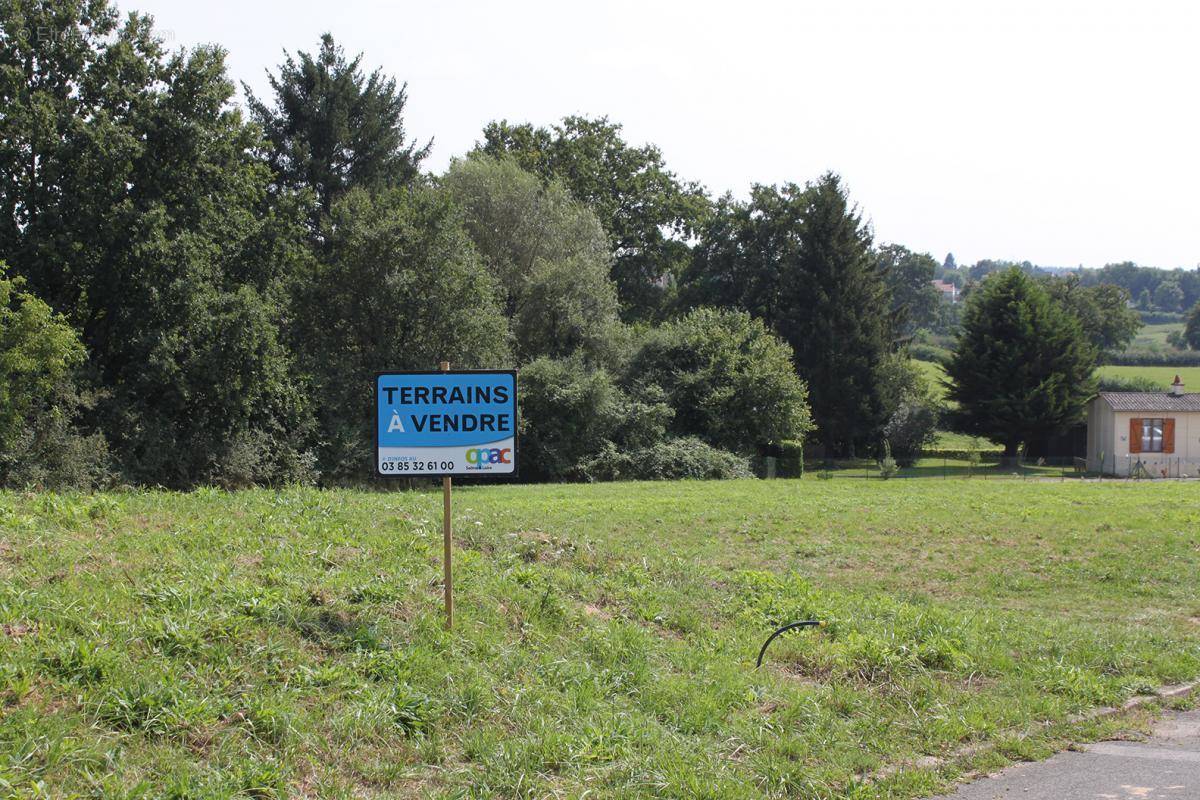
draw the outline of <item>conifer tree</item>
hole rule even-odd
[[[754,186],[749,204],[722,198],[706,225],[679,293],[684,306],[711,305],[740,308],[761,320],[793,347],[798,374],[807,382],[816,436],[831,455],[852,455],[857,449],[878,447],[884,425],[898,402],[885,375],[887,358],[893,350],[895,333],[883,265],[872,251],[872,233],[851,203],[839,177],[831,172],[810,185]]]
[[[360,68],[362,55],[349,60],[328,32],[322,36],[320,52],[314,56],[304,51],[286,58],[277,75],[268,76],[275,98],[271,105],[246,90],[252,115],[263,127],[271,148],[267,151],[279,186],[294,189],[310,188],[316,195],[319,215],[328,215],[335,201],[353,187],[375,190],[404,186],[417,177],[421,161],[428,155],[433,141],[420,146],[406,138],[402,115],[407,101],[406,86],[376,70],[365,76]]]
[[[851,455],[865,447],[876,447],[895,400],[888,397],[884,369],[894,341],[889,296],[881,267],[872,252],[872,235],[858,210],[852,206],[839,176],[829,172],[807,188],[800,214],[795,261],[780,288],[786,313],[779,316],[776,329],[795,351],[798,370],[809,386],[810,404],[821,442],[834,455]]]
[[[1006,458],[1016,457],[1022,444],[1060,432],[1081,418],[1086,404],[1095,393],[1094,369],[1097,355],[1076,318],[1053,300],[1038,282],[1014,267],[990,276],[968,301],[957,346],[947,368],[948,398],[959,406],[954,418],[962,432],[985,437],[1003,444]]]

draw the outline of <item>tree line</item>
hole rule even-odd
[[[898,245],[878,244],[839,176],[753,188],[747,201],[716,197],[669,170],[658,147],[627,143],[619,123],[572,115],[551,126],[490,122],[475,147],[437,175],[422,168],[432,143],[415,141],[404,128],[407,86],[349,56],[326,34],[314,52],[295,52],[270,73],[270,93],[239,106],[218,45],[169,52],[144,14],[121,14],[104,0],[15,0],[0,9],[0,303],[0,476],[7,484],[86,485],[109,481],[169,486],[358,482],[371,474],[371,374],[380,369],[421,369],[446,359],[459,367],[519,367],[523,479],[556,480],[742,475],[753,455],[778,454],[808,439],[832,455],[873,454],[883,443],[910,455],[930,438],[939,410],[905,350],[917,330],[945,324],[947,312],[929,282],[947,266]],[[1062,286],[1062,303],[1094,306],[1091,286]],[[1087,335],[1107,336],[1097,318]]]

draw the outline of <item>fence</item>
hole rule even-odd
[[[903,480],[915,478],[936,479],[1031,480],[1154,480],[1188,478],[1200,478],[1200,460],[1163,455],[1141,454],[1121,457],[1105,456],[1102,464],[1098,455],[1090,464],[1083,458],[1046,458],[1019,460],[1005,459],[990,455],[976,458],[924,457],[910,465],[885,468],[877,460],[863,459],[814,461],[805,463],[802,472],[794,465],[766,458],[757,460],[755,471],[762,477],[797,477],[802,473],[806,478],[829,479]]]

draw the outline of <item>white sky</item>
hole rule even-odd
[[[568,114],[606,115],[624,125],[627,140],[655,142],[676,174],[700,181],[714,194],[746,195],[751,182],[809,181],[828,169],[839,171],[874,224],[877,238],[969,263],[981,258],[1008,258],[1058,266],[1098,266],[1123,259],[1167,268],[1200,264],[1200,4],[1189,2],[962,2],[712,2],[642,0],[601,3],[428,0],[401,3],[358,0],[119,0],[120,9],[150,12],[174,46],[216,41],[228,50],[231,75],[264,92],[264,70],[281,62],[283,49],[314,51],[321,33],[330,30],[351,55],[362,50],[367,69],[378,66],[409,85],[408,130],[436,144],[426,167],[438,171],[472,146],[492,118],[548,124]]]

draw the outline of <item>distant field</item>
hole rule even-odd
[[[1184,323],[1165,323],[1167,324],[1147,325],[1141,328],[1131,345],[1131,349],[1143,349],[1153,347],[1168,348],[1167,335],[1174,331],[1181,331],[1185,328]]]
[[[1166,390],[1173,381],[1177,373],[1191,391],[1200,391],[1200,367],[1134,366],[1102,365],[1098,370],[1099,375],[1125,378],[1144,377],[1156,381]],[[944,391],[939,382],[945,373],[939,364],[914,360],[914,364],[918,366],[930,381],[930,385],[941,395]]]
[[[1200,391],[1200,367],[1137,366],[1124,366],[1104,365],[1099,368],[1099,375],[1128,378],[1135,377],[1146,377],[1159,383],[1164,390],[1170,386],[1175,376],[1179,375],[1190,391]]]
[[[479,487],[455,491],[458,629],[444,632],[440,607],[440,493],[307,490],[79,495],[0,493],[0,795],[19,797],[303,797],[908,798],[936,793],[965,773],[1046,755],[1067,742],[1145,725],[1138,715],[1079,726],[1070,715],[1200,674],[1200,517],[1193,485],[1069,481],[746,481]],[[753,660],[765,636],[780,622],[823,619],[827,628],[783,636],[757,671]],[[995,745],[938,767],[927,757],[951,755],[967,745]]]

